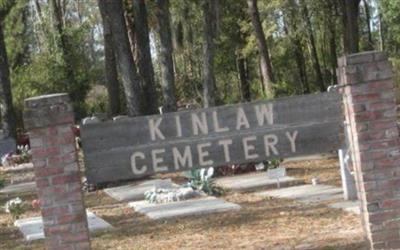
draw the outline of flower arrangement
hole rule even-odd
[[[17,146],[17,155],[12,152],[10,152],[6,154],[1,157],[1,165],[5,167],[13,167],[13,166],[21,164],[30,162],[32,158],[31,153],[31,151],[28,145],[21,145]]]
[[[190,178],[189,185],[195,190],[200,190],[210,195],[220,195],[223,193],[223,189],[217,186],[215,183],[214,179],[212,178],[214,174],[214,168],[212,167],[206,170],[205,168],[201,169],[193,169],[190,171],[189,180]]]
[[[33,201],[32,199],[31,205],[33,209],[39,209],[40,207],[40,200],[38,199],[34,199]]]
[[[31,155],[31,151],[28,145],[19,145],[21,146],[17,146],[17,151],[19,154],[19,159],[20,163],[25,163],[30,162],[32,157]]]
[[[6,202],[6,203],[4,208],[5,212],[11,214],[13,220],[19,219],[20,215],[22,215],[24,212],[24,205],[22,200],[18,197],[17,197]]]
[[[197,193],[190,187],[181,187],[179,188],[168,189],[160,188],[154,188],[151,190],[145,192],[145,200],[149,202],[150,203],[167,203],[184,200],[191,198],[197,195]]]

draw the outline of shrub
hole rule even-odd
[[[200,190],[210,195],[219,195],[223,194],[223,189],[215,184],[215,180],[212,177],[214,173],[214,168],[209,168],[206,172],[206,169],[202,168],[204,169],[192,169],[189,174],[189,178],[190,180],[189,184],[192,188],[196,190]]]

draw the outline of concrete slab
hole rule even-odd
[[[34,217],[32,218],[22,219],[14,221],[14,225],[17,226],[23,235],[25,240],[30,241],[41,239],[45,238],[44,234],[43,227],[42,217]],[[108,223],[102,219],[91,212],[87,211],[88,220],[88,224],[90,232],[94,232],[100,230],[111,228],[113,227]]]
[[[104,192],[116,200],[122,202],[133,201],[144,200],[144,193],[149,190],[155,187],[160,188],[172,188],[178,186],[172,182],[171,179],[161,180],[160,178],[155,180],[146,181],[139,184],[135,184],[127,185],[116,187],[104,189]]]
[[[337,154],[327,153],[325,154],[317,154],[304,156],[300,156],[287,158],[284,159],[283,164],[284,166],[284,163],[296,161],[303,161],[316,160],[333,159],[337,158]]]
[[[338,209],[342,209],[346,211],[351,213],[360,214],[360,205],[358,201],[341,201],[335,203],[329,204],[329,208],[330,207]]]
[[[146,215],[152,219],[164,219],[174,217],[181,217],[193,215],[198,215],[221,212],[232,210],[237,210],[241,208],[239,205],[232,203],[213,197],[207,197],[203,198],[176,202],[160,204],[151,204],[145,201],[130,202],[129,206],[133,208],[138,212]]]
[[[5,188],[0,189],[0,193],[3,194],[10,194],[21,193],[32,192],[36,192],[36,186],[35,182],[25,182],[27,183],[22,183],[9,185],[4,187]]]
[[[30,182],[34,182],[35,180],[35,175],[33,171],[31,172],[19,172],[18,174],[14,174],[10,176],[10,184],[18,184]]]
[[[266,172],[261,172],[259,173],[254,173],[234,176],[230,176],[218,178],[215,179],[216,184],[224,188],[238,192],[246,192],[253,191],[261,189],[268,189],[277,188],[277,179],[269,179]],[[293,186],[295,185],[304,184],[304,181],[293,177],[287,176],[280,179],[280,186],[283,187]]]
[[[296,186],[274,190],[265,191],[256,193],[257,195],[275,197],[280,198],[284,198],[295,199],[301,202],[308,203],[318,202],[325,201],[332,201],[339,200],[343,198],[342,193],[342,189],[333,186],[323,185],[304,185],[300,186]]]
[[[33,171],[34,168],[33,163],[23,163],[18,165],[5,167],[5,166],[0,167],[0,171],[8,173],[9,172],[15,172],[30,171],[34,172]]]

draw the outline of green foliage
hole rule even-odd
[[[107,91],[105,87],[100,85],[96,85],[92,87],[85,99],[85,104],[86,110],[89,115],[102,114],[106,114],[107,112],[108,99],[108,95]]]
[[[0,189],[4,187],[5,185],[5,181],[4,177],[0,175]]]
[[[400,58],[391,58],[391,60],[393,67],[394,77],[394,81],[396,88],[396,94],[397,100],[400,100]]]
[[[266,168],[271,169],[278,168],[280,165],[282,161],[281,159],[273,159],[269,161],[268,161],[267,165],[268,167]]]
[[[398,56],[398,54],[400,47],[400,2],[397,0],[379,0],[379,10],[381,14],[381,19],[383,23],[382,28],[384,39],[384,49],[391,54]]]
[[[3,23],[11,74],[13,98],[20,125],[22,124],[23,101],[28,97],[58,92],[68,92],[73,102],[77,118],[96,113],[105,113],[107,109],[107,96],[104,92],[94,95],[88,92],[100,85],[105,86],[104,73],[104,60],[102,34],[102,25],[96,1],[59,1],[63,7],[63,35],[69,45],[66,58],[59,44],[60,36],[55,30],[52,20],[52,14],[47,1],[39,1],[41,14],[30,0],[0,0],[0,17],[6,17]],[[319,91],[319,84],[313,67],[307,30],[308,26],[299,10],[302,6],[306,5],[310,13],[309,17],[325,85],[335,84],[336,57],[343,53],[343,30],[341,6],[338,1],[314,1],[310,0],[296,1],[273,0],[267,1],[258,0],[258,7],[264,33],[266,37],[275,77],[274,90],[274,97],[304,94],[308,84],[310,93]],[[216,13],[217,35],[215,39],[215,52],[214,69],[217,86],[219,105],[238,102],[241,98],[237,59],[246,59],[246,75],[250,85],[252,99],[270,99],[264,93],[260,75],[260,64],[258,48],[246,1],[220,0]],[[188,1],[170,0],[171,27],[174,47],[173,56],[178,103],[180,107],[188,103],[200,106],[202,102],[203,64],[203,31],[202,0]],[[380,40],[383,41],[385,51],[391,56],[396,68],[400,46],[400,5],[398,0],[367,0],[370,6],[373,49],[380,49]],[[157,91],[161,92],[160,82],[159,43],[156,27],[156,5],[154,1],[146,1],[151,44]],[[359,24],[360,28],[360,48],[367,49],[368,41],[366,13],[361,3]],[[299,66],[297,48],[294,44],[295,39],[300,47],[303,65]],[[132,12],[131,1],[125,1],[128,14]],[[307,85],[302,82],[301,74],[304,70]],[[73,72],[73,82],[68,73],[69,67]],[[381,16],[382,31],[379,26],[379,15]],[[124,104],[124,95],[120,97]]]
[[[213,195],[221,195],[224,193],[223,189],[215,184],[215,180],[212,178],[212,174],[207,173],[205,169],[191,169],[189,172],[188,178],[190,179],[190,185],[193,189],[198,190],[204,191],[206,194]]]
[[[7,202],[5,205],[5,210],[6,212],[11,214],[13,220],[17,220],[25,211],[25,209],[23,201],[18,197],[8,201]]]

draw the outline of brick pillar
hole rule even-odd
[[[371,249],[400,249],[400,167],[399,136],[396,121],[396,112],[395,93],[392,75],[392,68],[386,56],[381,52],[372,51],[344,56],[339,61],[338,73],[340,85],[346,86],[342,89],[344,96],[344,108],[346,120],[349,124],[349,139],[351,146],[358,196],[361,206],[361,214],[366,235],[371,245]]]
[[[29,134],[32,151],[36,182],[38,196],[41,202],[41,211],[43,219],[46,249],[90,249],[89,233],[88,229],[87,220],[83,199],[82,188],[75,145],[75,140],[72,128],[74,121],[73,111],[67,94],[54,94],[25,99],[25,105],[24,122]]]

